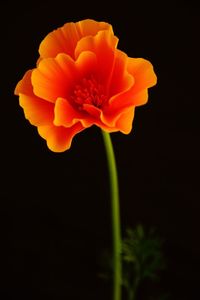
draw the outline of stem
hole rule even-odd
[[[120,210],[119,199],[118,182],[117,171],[115,157],[112,142],[109,133],[102,131],[105,147],[107,158],[109,172],[110,188],[111,203],[112,215],[112,227],[113,249],[113,266],[114,264],[113,273],[113,300],[121,300],[121,239],[120,216]]]

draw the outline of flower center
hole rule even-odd
[[[76,104],[77,104],[79,109],[82,109],[83,104],[90,104],[95,106],[99,108],[106,102],[107,98],[107,96],[105,95],[103,86],[93,77],[95,76],[90,76],[90,77],[82,79],[79,84],[75,85],[75,87],[71,96],[71,100]]]

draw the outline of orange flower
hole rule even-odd
[[[127,134],[131,131],[135,107],[146,103],[148,96],[147,89],[156,84],[156,76],[150,62],[141,58],[130,58],[123,52],[117,49],[118,40],[114,33],[110,24],[103,22],[97,22],[93,20],[85,20],[75,23],[67,23],[62,27],[48,34],[41,43],[39,49],[40,56],[37,63],[37,67],[32,70],[27,71],[22,79],[17,85],[14,93],[19,96],[20,106],[24,109],[25,117],[29,120],[31,124],[37,126],[39,134],[47,141],[47,145],[52,151],[61,152],[70,148],[73,137],[79,132],[93,125],[97,126],[108,132],[113,132],[120,131]]]

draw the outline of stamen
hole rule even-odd
[[[107,100],[107,96],[104,94],[104,90],[103,85],[100,84],[94,77],[95,76],[91,76],[88,78],[83,78],[79,84],[75,85],[75,87],[73,92],[71,96],[71,100],[77,105],[78,105],[79,109],[82,109],[83,104],[91,104],[99,108],[102,107]]]

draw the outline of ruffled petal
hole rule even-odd
[[[117,112],[117,113],[115,112],[108,114],[103,111],[102,112],[100,118],[102,123],[106,125],[107,126],[111,127],[115,127],[116,125],[116,121],[118,120],[119,116],[122,112]]]
[[[23,108],[26,119],[28,119],[31,124],[37,126],[52,124],[54,117],[54,105],[51,103],[34,96],[30,96],[22,94],[20,94],[19,99],[20,106]]]
[[[69,96],[70,90],[72,85],[74,81],[77,77],[77,73],[74,61],[68,55],[64,54],[60,54],[55,58],[51,58],[43,59],[39,64],[37,68],[33,70],[32,77],[31,77],[34,93],[37,96],[46,100],[54,103],[59,96],[65,98]]]
[[[98,108],[92,105],[88,104],[84,104],[84,110],[87,111],[90,116],[94,117],[93,122],[93,124],[108,132],[113,132],[120,131],[124,133],[129,133],[132,127],[132,123],[134,115],[134,108],[127,108],[122,111],[119,113],[112,114],[106,115],[105,112]]]
[[[104,31],[100,31],[94,36],[88,36],[81,39],[78,43],[75,50],[75,58],[77,59],[82,52],[85,51],[91,51],[95,53],[97,58],[98,70],[98,77],[101,83],[105,85],[106,89],[107,88],[111,78],[115,56],[115,51],[117,44],[118,40],[109,29]]]
[[[30,71],[27,71],[22,79],[17,85],[15,89],[15,94],[20,96],[19,97],[19,103],[22,108],[23,108],[26,120],[27,118],[31,124],[36,126],[43,125],[51,124],[53,122],[54,114],[54,105],[37,97],[33,94],[33,88],[31,82],[31,78],[32,70],[28,70]]]
[[[94,120],[87,114],[83,111],[76,109],[65,99],[61,98],[58,98],[55,105],[55,112],[54,125],[59,126],[70,127],[75,124],[79,122],[86,128],[92,125]]]
[[[55,57],[60,53],[65,53],[69,55],[74,59],[74,51],[76,47],[78,41],[83,37],[89,35],[96,35],[99,30],[106,30],[108,29],[112,31],[112,27],[110,24],[103,22],[97,22],[93,20],[87,19],[76,23],[70,22],[72,23],[67,23],[63,26],[53,31],[47,35],[41,43],[39,49],[39,53],[42,58]]]
[[[121,114],[116,122],[116,128],[118,128],[118,130],[125,134],[129,134],[132,129],[132,125],[134,117],[134,112],[135,108],[133,107],[131,107],[128,111],[124,112]]]
[[[108,132],[113,132],[117,131],[116,129],[110,126],[111,125],[103,122],[102,123],[102,119],[103,111],[102,110],[98,108],[93,105],[89,104],[83,104],[83,107],[84,111],[88,113],[87,120],[88,124],[84,124],[85,120],[80,120],[81,122],[84,126],[87,125],[87,127],[94,125],[95,125]]]
[[[113,32],[112,26],[108,23],[104,22],[98,22],[91,19],[88,19],[77,22],[76,24],[80,32],[82,37],[91,35],[94,36],[100,31],[105,30],[111,30],[109,31]]]
[[[136,106],[142,105],[146,103],[148,99],[147,92],[142,93],[142,89],[143,90],[147,89],[153,86],[157,83],[157,78],[154,72],[152,64],[147,60],[140,58],[128,58],[128,64],[127,69],[130,74],[134,77],[135,81],[132,91],[134,95],[134,99],[133,104]],[[138,97],[137,94],[141,94]]]
[[[153,69],[153,65],[147,60],[140,58],[130,58],[129,56],[128,60],[128,64],[127,68],[129,73],[133,75],[135,79],[135,90],[141,90],[142,89],[151,87],[156,84],[157,80],[157,78],[155,74]]]
[[[117,113],[109,114],[105,114],[105,112],[101,111],[100,115],[99,122],[96,122],[96,126],[97,125],[103,129],[105,129],[110,132],[112,132],[121,131],[121,132],[126,134],[130,133],[130,132],[132,128],[132,124],[134,116],[134,107],[130,107],[125,109],[124,109]]]
[[[33,88],[31,83],[31,79],[32,71],[34,70],[28,70],[24,75],[23,77],[18,83],[15,89],[14,93],[15,95],[19,95],[20,93],[28,95],[33,95]]]
[[[92,75],[98,74],[97,63],[97,59],[96,54],[90,51],[85,51],[80,54],[75,63],[77,70],[78,74],[78,78],[79,80],[84,78],[85,77]]]
[[[140,59],[128,58],[127,70],[132,77],[132,85],[125,91],[115,95],[109,99],[109,103],[108,110],[112,111],[115,110],[120,110],[127,107],[132,106],[137,106],[142,105],[146,103],[148,99],[148,88],[156,84],[157,79],[155,74],[153,68],[152,64],[148,61],[144,59]]]
[[[72,141],[73,137],[78,133],[85,129],[84,128],[81,124],[82,123],[77,123],[70,128],[66,128],[61,126],[58,127],[53,125],[41,126],[38,127],[38,132],[42,138],[43,138],[47,141],[47,145],[50,150],[56,152],[62,152],[70,148]]]
[[[112,75],[110,79],[109,91],[109,95],[110,97],[128,89],[133,85],[133,80],[132,75],[129,74],[127,70],[128,58],[128,56],[123,52],[117,49],[115,52],[115,59],[113,68]]]
[[[113,96],[109,99],[108,104],[105,108],[105,112],[109,114],[115,113],[115,115],[117,111],[122,111],[120,110],[125,109],[130,106],[133,106],[133,99],[134,95],[132,91],[133,89],[134,83],[134,79],[131,75],[131,77],[129,77],[129,87],[125,90]]]
[[[88,114],[96,119],[100,119],[100,118],[102,111],[102,110],[95,106],[91,104],[83,104],[83,110],[87,112]]]
[[[65,53],[69,55],[73,58],[74,56],[74,50],[78,41],[81,37],[80,33],[77,29],[76,23],[66,23],[64,26],[53,31],[48,34],[41,43],[39,49],[39,53],[42,58],[51,58],[55,57],[60,53]]]

